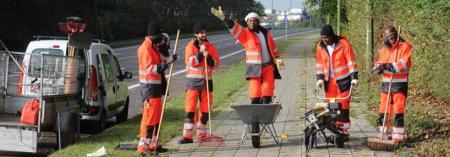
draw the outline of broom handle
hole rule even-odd
[[[172,62],[170,65],[169,76],[167,81],[167,85],[166,88],[163,102],[162,107],[162,112],[160,118],[159,124],[156,137],[156,144],[158,144],[159,136],[164,113],[165,106],[167,99],[168,96],[167,96],[169,89],[172,75],[174,63]],[[178,29],[177,32],[175,44],[174,50],[173,54],[175,55],[177,50],[177,47],[179,39],[180,29]],[[164,75],[163,77],[165,77]]]
[[[387,127],[385,130],[387,115],[389,102],[390,102],[391,89],[393,77],[393,73],[390,78],[390,80],[388,89],[388,93],[387,97],[388,96],[385,106],[383,121],[382,132],[381,140],[385,139],[384,138],[384,135],[387,130]],[[394,63],[395,63],[397,59],[397,55],[399,47],[398,49],[398,46],[394,54]],[[397,42],[399,42],[399,40],[400,32],[401,28],[399,24],[399,30],[397,36]]]
[[[207,63],[208,52],[205,53],[207,54],[204,58],[205,72],[206,89],[207,93],[208,115],[208,118],[209,132],[210,137],[212,133],[211,118],[211,112],[210,97],[209,88],[208,71],[208,67]],[[211,78],[212,80],[212,75]]]

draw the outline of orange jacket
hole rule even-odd
[[[188,89],[193,89],[191,88],[200,89],[203,87],[203,83],[205,78],[205,68],[204,70],[205,65],[204,56],[200,58],[199,57],[201,53],[202,52],[199,52],[200,47],[199,44],[196,39],[192,39],[188,44],[185,49],[185,55],[186,73],[187,83],[186,85]],[[218,57],[217,51],[213,44],[208,42],[204,42],[202,43],[206,46],[206,50],[211,57],[215,65],[211,66],[208,65],[208,70],[207,75],[208,80],[212,80],[212,70],[216,69],[219,66],[220,62],[219,55]]]
[[[165,79],[164,73],[160,69],[166,69],[161,66],[168,66],[164,62],[164,58],[157,49],[152,46],[152,41],[146,36],[145,39],[138,49],[137,52],[139,67],[139,81],[141,84],[141,95],[143,100],[150,98],[159,97],[162,95]]]
[[[331,67],[334,72],[334,77],[339,87],[340,91],[345,91],[349,89],[352,79],[358,79],[358,75],[357,66],[354,53],[351,45],[345,37],[340,36],[337,40],[336,46],[335,46],[331,60],[332,60],[332,67]],[[325,44],[321,40],[316,48],[317,58],[316,71],[316,75],[317,79],[321,79],[325,81],[325,90],[329,89],[328,88],[328,82],[330,78],[330,71],[330,57],[328,51]]]
[[[411,53],[412,47],[410,43],[400,38],[400,42],[395,43],[391,48],[386,47],[382,47],[379,51],[379,56],[376,64],[382,64],[387,63],[383,71],[382,86],[382,92],[388,93],[389,87],[389,83],[392,79],[391,92],[402,92],[406,95],[407,94],[409,70],[411,67]]]
[[[265,37],[267,45],[261,45],[257,33],[251,31],[247,28],[242,26],[235,21],[230,20],[227,24],[231,33],[239,42],[245,49],[246,57],[246,62],[247,66],[246,75],[247,78],[256,77],[261,77],[262,61],[262,51],[261,46],[267,46],[271,56],[271,64],[274,64],[276,68],[275,59],[279,57],[279,53],[275,43],[269,30],[267,30],[261,27],[260,28]],[[281,79],[281,74],[280,76],[279,72],[277,67],[275,71],[275,79]]]

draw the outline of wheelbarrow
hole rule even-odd
[[[341,113],[342,107],[341,103],[336,102],[336,100],[343,100],[348,99],[351,95],[352,91],[352,87],[351,85],[349,94],[343,98],[328,98],[319,96],[319,89],[317,89],[317,95],[316,95],[319,100],[327,100],[330,102],[320,102],[315,105],[313,109],[305,113],[305,118],[310,124],[304,129],[306,152],[317,146],[317,134],[321,134],[326,142],[327,148],[329,143],[333,143],[336,147],[340,148],[344,147],[345,140],[349,135],[341,130],[334,122],[340,117]],[[328,130],[335,135],[327,137],[324,130]]]
[[[268,133],[274,140],[276,144],[279,144],[278,136],[274,126],[274,123],[278,114],[281,109],[281,104],[243,104],[239,105],[232,105],[231,107],[236,111],[240,118],[243,123],[247,125],[242,134],[241,143],[244,144],[249,135],[251,136],[252,144],[254,148],[260,148],[261,145],[260,138],[263,133]],[[260,127],[251,127],[256,125]]]

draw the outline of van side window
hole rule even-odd
[[[114,82],[114,76],[115,78],[113,71],[110,59],[108,54],[101,54],[101,58],[103,65],[105,73],[106,81],[109,82]]]
[[[116,56],[112,56],[114,65],[115,65],[115,68],[117,72],[117,76],[121,76],[122,75],[121,68]]]

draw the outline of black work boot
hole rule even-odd
[[[184,144],[193,143],[193,140],[192,139],[184,138],[184,137],[177,142],[180,144]]]
[[[272,96],[263,96],[262,99],[262,104],[268,104],[272,103]]]
[[[168,149],[163,147],[160,145],[159,145],[155,148],[157,149],[149,149],[141,153],[141,156],[149,156],[147,155],[155,156],[168,151]]]
[[[251,104],[261,104],[261,98],[250,98],[251,100]]]

